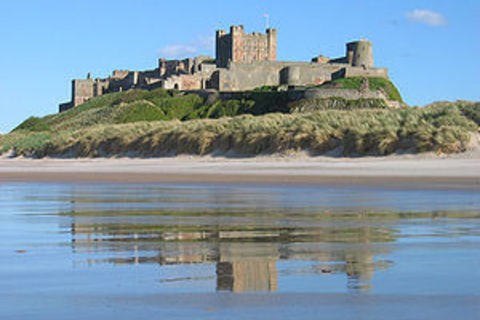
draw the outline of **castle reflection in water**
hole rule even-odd
[[[115,257],[103,259],[87,258],[85,262],[92,264],[102,263],[127,264],[157,263],[162,266],[167,265],[194,264],[216,264],[216,289],[236,292],[277,291],[279,274],[276,261],[304,261],[314,263],[306,270],[288,270],[289,273],[305,273],[327,276],[337,274],[346,274],[346,287],[353,291],[368,291],[372,286],[371,282],[374,272],[388,268],[392,262],[379,258],[389,253],[390,247],[384,244],[395,240],[395,230],[366,223],[344,224],[340,223],[330,224],[324,222],[319,225],[304,223],[290,227],[278,227],[251,225],[243,226],[219,223],[174,225],[165,215],[157,219],[149,217],[146,222],[138,223],[141,219],[135,218],[135,223],[95,217],[73,216],[73,222],[71,226],[72,242],[75,252],[86,254],[100,252],[110,254]]]

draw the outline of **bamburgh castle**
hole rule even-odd
[[[313,85],[319,85],[325,82],[339,78],[352,77],[379,77],[388,78],[388,70],[384,68],[374,68],[371,42],[363,40],[347,43],[345,56],[340,58],[332,59],[322,56],[315,57],[309,62],[277,61],[277,29],[268,28],[265,34],[255,32],[250,34],[245,32],[243,26],[231,26],[229,33],[220,29],[216,33],[216,58],[201,56],[180,60],[171,60],[159,59],[158,67],[152,70],[142,71],[115,70],[112,75],[104,79],[99,78],[93,79],[88,75],[86,79],[76,79],[72,81],[72,100],[59,106],[60,112],[64,111],[81,104],[94,97],[107,93],[123,91],[131,89],[153,89],[160,88],[187,91],[194,91],[212,89],[224,92],[246,91],[265,86],[272,86],[283,85],[295,87]]]

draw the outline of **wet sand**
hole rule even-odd
[[[370,185],[406,188],[441,188],[480,189],[480,156],[457,156],[444,158],[428,155],[426,156],[409,156],[345,158],[311,157],[301,156],[281,157],[230,158],[220,157],[194,157],[186,156],[167,158],[143,159],[134,158],[66,159],[0,159],[0,181],[46,181],[65,182],[134,183],[223,184],[256,185],[296,185],[300,184],[317,185]]]

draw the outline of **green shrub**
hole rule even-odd
[[[277,91],[279,87],[280,86],[261,86],[263,87],[258,87],[253,90],[255,92],[268,92]]]

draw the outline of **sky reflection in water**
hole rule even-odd
[[[164,292],[216,291],[249,292],[393,292],[398,283],[390,277],[408,271],[415,258],[411,255],[440,245],[451,257],[477,243],[480,232],[478,191],[419,191],[302,187],[295,188],[267,187],[101,185],[45,184],[6,184],[0,186],[2,205],[2,222],[10,227],[12,238],[5,237],[2,249],[26,248],[34,252],[49,247],[52,251],[51,262],[71,260],[71,270],[97,269],[96,277],[101,277],[102,271],[127,274],[145,265],[151,266],[147,271],[156,290]],[[70,247],[70,255],[54,248]],[[26,234],[22,241],[18,237],[18,232]],[[449,267],[448,261],[442,261],[444,269]],[[450,259],[439,255],[431,259]],[[414,281],[429,281],[419,277]],[[40,241],[36,233],[43,234]]]

